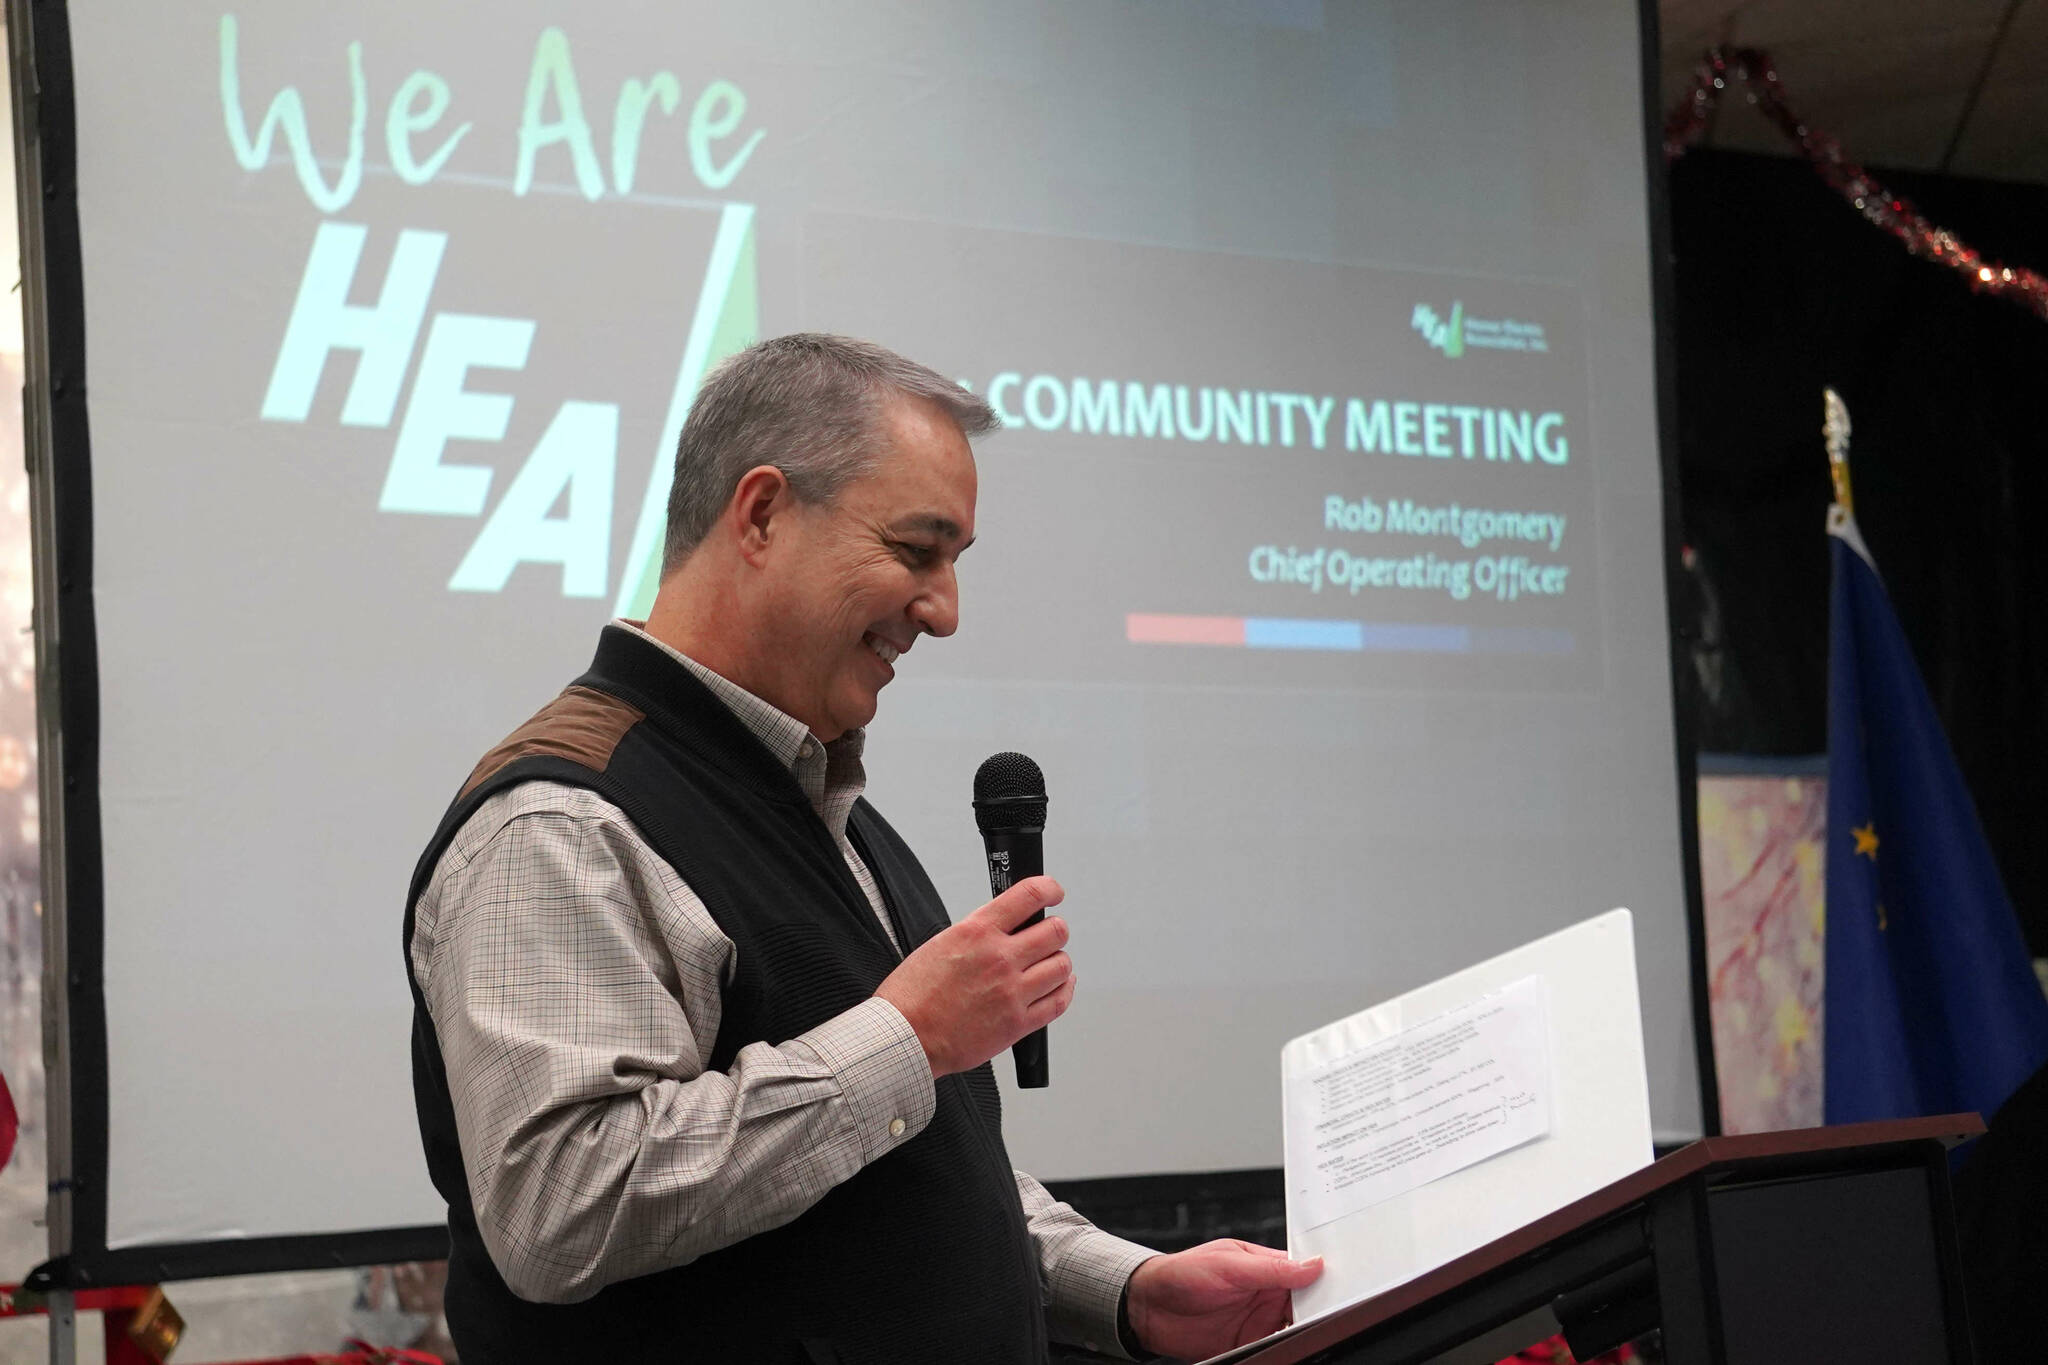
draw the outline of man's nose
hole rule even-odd
[[[924,632],[939,637],[951,636],[957,629],[959,613],[957,578],[951,565],[946,565],[935,577],[930,587],[912,602],[909,614],[913,622]]]

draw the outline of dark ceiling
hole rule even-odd
[[[1688,91],[1700,53],[1711,45],[1764,48],[1773,56],[1789,103],[1811,127],[1836,135],[1848,156],[1866,165],[2048,183],[2048,0],[1660,0],[1665,108]],[[1726,99],[1703,144],[1740,151],[1792,154],[1788,140],[1738,96]]]

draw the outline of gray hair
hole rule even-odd
[[[746,471],[766,464],[781,470],[798,500],[828,504],[846,485],[872,472],[883,454],[881,416],[889,399],[907,397],[937,404],[970,439],[996,429],[1001,421],[983,399],[934,371],[870,342],[822,333],[799,333],[762,341],[724,360],[702,384],[680,435],[668,505],[662,574],[672,572],[710,532]]]

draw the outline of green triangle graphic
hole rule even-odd
[[[703,377],[721,361],[758,340],[758,295],[753,204],[729,204],[724,207],[664,427],[663,435],[627,557],[614,615],[636,620],[645,619],[658,588],[675,449],[683,424]]]

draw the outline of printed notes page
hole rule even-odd
[[[1546,982],[1532,976],[1287,1080],[1285,1086],[1288,1193],[1305,1231],[1322,1227],[1549,1133],[1552,1095]]]

